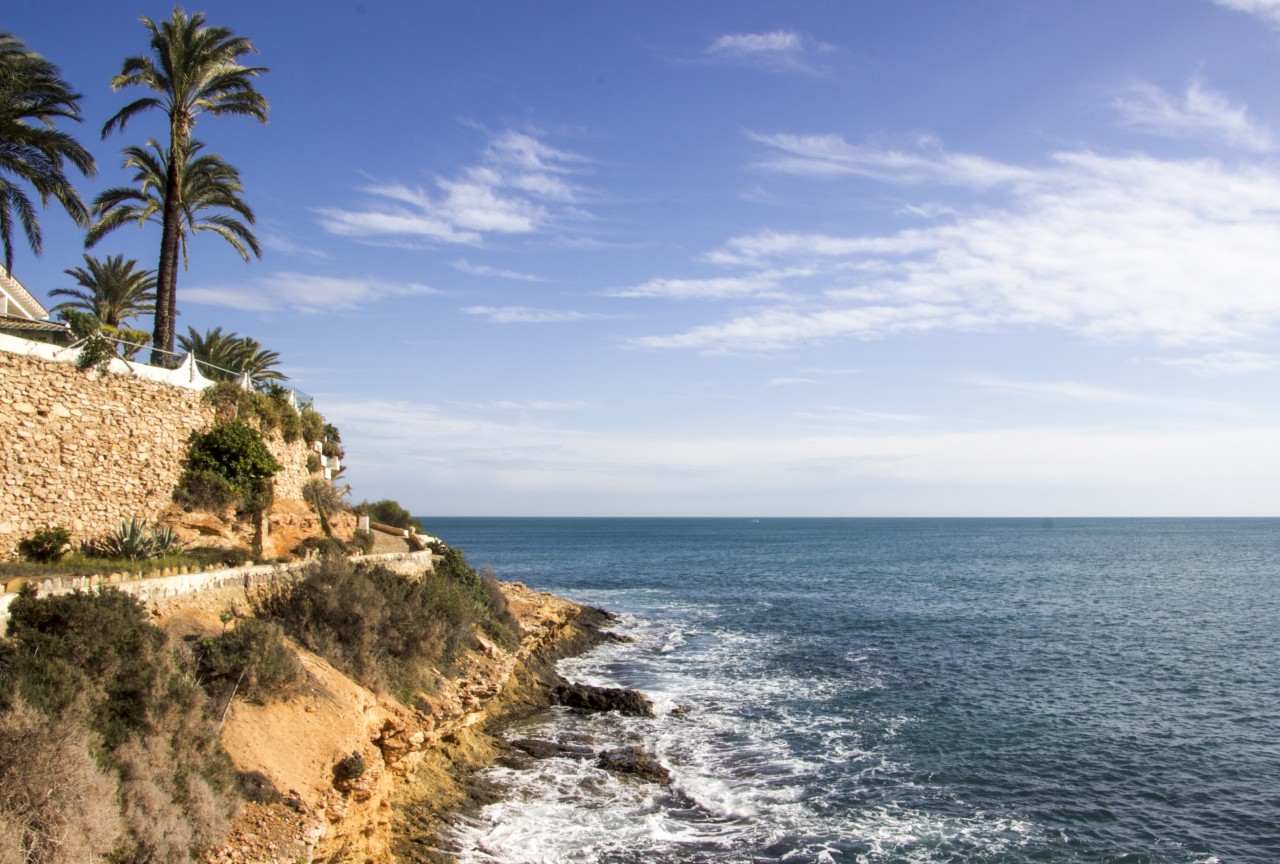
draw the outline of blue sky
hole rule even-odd
[[[179,330],[223,326],[281,351],[289,376],[343,432],[355,498],[396,497],[418,514],[456,515],[1274,515],[1280,512],[1280,353],[1280,0],[729,2],[361,2],[295,4],[223,2],[202,6],[209,19],[256,41],[272,121],[201,118],[195,135],[241,169],[267,254],[249,265],[216,238],[197,237],[179,284]],[[170,6],[13,0],[2,24],[57,64],[84,95],[82,137],[102,169],[80,186],[86,198],[127,180],[118,151],[162,132],[159,118],[141,118],[103,143],[97,130],[128,99],[107,86],[125,56],[147,49],[139,16],[167,17]],[[61,271],[81,263],[81,234],[59,210],[44,214],[45,256],[20,250],[14,272],[39,298],[71,282]],[[94,250],[155,262],[158,229],[122,229]]]

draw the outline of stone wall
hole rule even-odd
[[[215,409],[204,402],[199,392],[124,375],[79,372],[74,365],[0,351],[0,561],[15,557],[18,542],[43,526],[59,525],[71,531],[73,545],[116,528],[121,521],[135,515],[153,521],[169,506],[173,489],[181,473],[190,434],[213,426]],[[273,434],[267,444],[284,467],[275,484],[276,499],[297,499],[306,480],[306,447],[301,440],[288,445]]]

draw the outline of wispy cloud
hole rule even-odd
[[[451,266],[460,271],[471,275],[496,277],[511,280],[533,282],[543,282],[547,280],[535,275],[483,265],[472,264],[465,259],[459,259],[451,263]]]
[[[854,145],[837,135],[750,134],[751,139],[777,153],[757,164],[758,168],[781,173],[814,176],[858,175],[888,182],[907,183],[936,183],[974,188],[1027,181],[1035,178],[1034,171],[973,155],[947,153],[937,137],[923,135],[916,140],[914,150],[896,150]]]
[[[1145,82],[1134,84],[1126,94],[1116,98],[1113,104],[1125,126],[1163,137],[1219,140],[1232,147],[1253,152],[1270,152],[1276,148],[1272,133],[1250,115],[1246,107],[1234,104],[1223,94],[1207,89],[1201,81],[1193,78],[1181,99],[1156,86]]]
[[[315,259],[326,259],[330,257],[326,251],[294,242],[275,232],[264,232],[261,237],[263,246],[268,249],[297,257]]]
[[[1254,15],[1275,26],[1280,27],[1280,0],[1214,0],[1217,5]]]
[[[566,177],[574,165],[586,161],[578,155],[551,147],[528,134],[508,131],[494,137],[487,146],[478,165],[465,169],[456,177],[435,177],[433,190],[398,182],[374,183],[362,189],[372,200],[366,209],[329,208],[318,210],[322,227],[333,234],[355,238],[410,238],[450,244],[479,245],[486,235],[520,235],[548,231],[562,218],[567,218],[577,203],[577,191]]]
[[[286,309],[303,312],[351,311],[384,299],[426,295],[439,293],[436,289],[417,283],[391,282],[374,278],[320,276],[293,272],[279,272],[247,282],[230,285],[199,286],[182,289],[182,301],[259,312]]]
[[[722,277],[698,279],[654,279],[635,286],[604,291],[603,296],[627,298],[704,299],[736,299],[745,297],[776,298],[786,295],[778,290],[779,275],[770,273],[762,273],[735,277]]]
[[[981,203],[949,213],[937,224],[886,234],[839,235],[766,231],[732,238],[703,258],[739,272],[736,279],[763,271],[807,273],[778,281],[786,301],[676,333],[639,339],[640,346],[717,351],[757,351],[837,338],[874,339],[905,332],[1049,327],[1100,340],[1148,340],[1164,346],[1200,345],[1225,350],[1230,343],[1265,336],[1280,327],[1280,293],[1274,289],[1274,274],[1280,271],[1280,168],[1267,162],[1226,165],[1214,160],[1164,160],[1144,155],[1108,156],[1087,151],[1057,152],[1042,166],[1005,165],[978,158],[959,160],[938,149],[931,158],[910,159],[905,172],[886,172],[883,179],[944,184],[958,180],[957,164],[979,165],[978,176],[1011,179]],[[859,149],[863,164],[895,165],[896,154]]]
[[[725,34],[715,39],[704,52],[711,59],[753,66],[770,71],[787,71],[814,72],[818,71],[814,61],[815,55],[829,50],[829,46],[813,42],[794,32],[788,31],[775,31],[764,33]]]
[[[461,308],[460,311],[465,314],[484,318],[492,323],[506,324],[519,323],[557,323],[583,321],[596,317],[585,313],[569,310],[544,309],[519,306],[503,306],[499,307],[479,305]]]
[[[1197,374],[1207,376],[1245,374],[1267,371],[1276,368],[1279,363],[1274,355],[1250,351],[1221,351],[1198,355],[1173,358],[1161,358],[1157,361],[1164,365],[1187,369]]]

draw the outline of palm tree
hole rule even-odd
[[[286,376],[273,368],[279,364],[279,353],[262,349],[260,342],[248,337],[241,337],[234,333],[223,333],[221,327],[209,329],[202,334],[188,326],[188,335],[176,337],[184,351],[193,354],[199,365],[201,373],[214,380],[235,380],[247,373],[255,386],[260,386],[272,381],[288,380]]]
[[[42,237],[34,206],[17,181],[31,185],[46,208],[51,198],[56,199],[78,225],[88,224],[88,210],[65,175],[65,162],[69,162],[88,178],[96,172],[95,160],[84,147],[54,125],[59,117],[81,122],[80,94],[73,91],[61,77],[59,68],[28,48],[16,36],[0,30],[0,241],[3,245],[5,270],[11,273],[14,253],[13,236],[15,221],[20,224],[34,255],[42,253]]]
[[[111,83],[114,90],[137,86],[153,91],[156,95],[139,98],[126,105],[103,125],[103,139],[116,129],[123,131],[129,119],[156,108],[164,111],[170,123],[161,221],[162,227],[154,337],[153,363],[163,363],[161,351],[173,351],[175,335],[177,260],[180,247],[179,231],[182,207],[180,167],[186,162],[193,128],[200,114],[247,116],[267,123],[268,101],[255,89],[253,80],[267,69],[241,65],[240,58],[257,51],[250,40],[226,28],[206,26],[203,13],[188,14],[175,7],[170,20],[157,23],[144,16],[141,21],[150,34],[151,56],[129,56]]]
[[[238,170],[216,154],[202,154],[203,143],[193,140],[189,144],[178,182],[180,206],[176,236],[184,267],[188,266],[188,236],[195,231],[210,231],[222,237],[247,261],[251,255],[261,258],[261,246],[250,228],[256,221],[253,211],[240,197],[243,187]],[[108,233],[130,222],[140,227],[149,222],[162,224],[170,161],[167,152],[155,140],[149,140],[145,147],[126,147],[123,167],[136,169],[133,180],[137,187],[116,187],[101,193],[92,204],[96,220],[87,233],[85,246],[91,248]],[[216,210],[228,210],[232,213],[209,213]]]
[[[122,256],[108,256],[105,261],[85,254],[85,266],[64,270],[66,274],[73,277],[82,289],[56,288],[49,292],[51,296],[67,296],[75,299],[57,305],[51,310],[76,309],[91,313],[103,324],[117,329],[124,322],[136,316],[155,314],[155,271],[134,269],[137,263],[133,258],[125,262]]]

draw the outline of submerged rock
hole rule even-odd
[[[652,702],[638,691],[624,688],[610,688],[567,682],[557,686],[554,694],[557,703],[570,708],[586,711],[614,711],[627,716],[654,717]]]
[[[598,767],[618,773],[630,774],[664,785],[669,785],[672,779],[668,770],[653,756],[637,746],[602,751],[596,761]]]
[[[588,758],[595,754],[591,748],[580,745],[568,745],[546,740],[525,738],[513,740],[509,742],[513,747],[536,759],[543,759],[557,756],[579,758]]]

